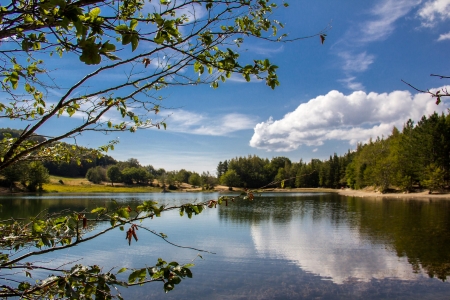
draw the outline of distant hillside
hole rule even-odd
[[[105,155],[100,158],[93,156],[88,159],[83,159],[79,165],[74,161],[68,163],[64,162],[44,161],[44,165],[48,170],[51,175],[69,177],[85,177],[87,170],[92,167],[101,166],[105,166],[118,163],[112,156]],[[0,140],[6,137],[5,134],[10,134],[14,138],[19,137],[23,131],[19,129],[5,128],[0,128]],[[41,142],[46,140],[44,136],[33,135],[30,139],[34,141]],[[87,153],[88,152],[93,149],[86,148]]]
[[[19,129],[4,128],[0,128],[0,139],[1,141],[4,137],[5,139],[5,134],[9,134],[14,138],[18,138],[21,134],[24,131]],[[31,140],[39,142],[42,142],[46,140],[44,137],[36,135],[31,136]]]

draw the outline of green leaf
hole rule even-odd
[[[129,275],[128,280],[129,283],[134,283],[139,276],[140,270],[137,270],[133,272]]]
[[[182,269],[184,272],[186,277],[191,278],[192,278],[192,275],[193,277],[191,270],[186,267]]]
[[[129,218],[129,215],[128,208],[122,208],[117,211],[117,212],[120,217],[127,219]]]
[[[105,212],[106,210],[106,208],[104,207],[98,207],[96,208],[92,210],[91,209],[91,213],[96,213],[101,214]]]
[[[45,114],[43,113],[45,112],[43,107],[39,106],[40,107],[36,107],[38,108],[36,109],[38,114],[41,115]]]
[[[40,233],[44,230],[43,229],[38,223],[34,222],[32,226],[32,229],[33,233]]]
[[[128,26],[126,24],[123,24],[116,26],[115,29],[117,32],[126,31],[128,30]]]
[[[33,23],[34,21],[34,20],[31,15],[25,15],[24,18],[24,22],[27,23]]]
[[[174,287],[171,283],[167,282],[164,284],[164,290],[167,294],[167,292],[173,290],[174,288]]]
[[[101,12],[100,8],[97,7],[93,9],[89,12],[89,16],[92,18],[90,19],[95,19],[100,13]]]
[[[131,39],[132,49],[132,51],[135,51],[139,43],[139,39],[137,35],[133,35]]]
[[[132,20],[131,20],[129,28],[132,30],[134,30],[136,27],[138,23],[138,21],[134,19]]]
[[[21,291],[24,291],[30,288],[31,287],[30,283],[26,282],[22,282],[18,285],[18,289]]]
[[[122,45],[126,45],[130,43],[132,38],[132,35],[127,33],[127,34],[122,35]]]
[[[171,283],[174,284],[179,284],[181,282],[181,278],[178,276],[173,276],[170,280]]]

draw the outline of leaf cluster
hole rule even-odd
[[[25,121],[28,125],[19,137],[4,145],[0,169],[27,158],[32,152],[35,158],[42,156],[59,158],[60,153],[51,149],[56,142],[66,138],[74,138],[86,131],[112,132],[117,131],[135,131],[141,128],[167,128],[166,120],[149,118],[150,113],[158,114],[162,108],[160,90],[173,86],[186,86],[206,84],[216,88],[234,74],[242,76],[246,81],[260,80],[273,89],[279,85],[276,71],[278,67],[266,59],[254,59],[246,62],[239,54],[239,47],[245,40],[254,38],[275,42],[287,36],[278,32],[285,25],[271,16],[279,4],[270,0],[231,0],[223,1],[201,0],[159,1],[157,7],[142,0],[126,1],[101,0],[79,1],[56,0],[40,1],[18,0],[0,6],[0,37],[3,47],[0,53],[0,71],[2,75],[1,92],[10,102],[0,101],[0,117]],[[30,137],[35,135],[48,121],[75,116],[84,121],[79,124],[48,137],[45,142],[31,143]],[[63,78],[52,75],[53,66],[64,66],[66,60],[73,62],[73,56],[78,56],[83,73],[71,75],[76,78],[68,88]],[[98,77],[106,78],[117,73],[117,69],[125,75],[121,80],[98,85]],[[112,150],[116,140],[99,148],[100,153]]]

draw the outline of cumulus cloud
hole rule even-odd
[[[450,0],[432,0],[428,1],[419,9],[418,14],[422,21],[422,25],[426,27],[433,27],[438,21],[442,21],[450,18]]]
[[[445,34],[441,34],[438,39],[438,41],[450,40],[450,32],[449,32]]]
[[[396,91],[389,93],[367,93],[359,91],[346,95],[334,89],[327,94],[319,96],[305,103],[300,104],[294,111],[287,114],[280,120],[275,120],[271,117],[265,122],[257,124],[254,128],[254,134],[250,141],[250,146],[271,151],[293,151],[302,145],[313,146],[319,146],[328,140],[347,141],[354,146],[357,142],[366,142],[370,137],[385,136],[389,135],[394,125],[400,129],[408,119],[417,121],[424,115],[431,115],[434,111],[443,112],[450,106],[447,102],[437,106],[428,94],[419,93],[414,95],[407,91]]]
[[[253,128],[256,118],[252,116],[236,113],[227,114],[219,116],[214,116],[181,110],[177,110],[171,114],[167,121],[169,125],[167,130],[178,132],[201,135],[220,136],[224,136],[237,131]]]

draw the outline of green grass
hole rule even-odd
[[[90,182],[84,178],[71,178],[55,176],[50,176],[50,183],[42,185],[45,192],[72,193],[137,193],[160,192],[161,188],[152,187],[148,186],[130,186],[118,185],[112,186],[109,184],[94,184]],[[63,180],[64,184],[60,184],[59,180]]]

